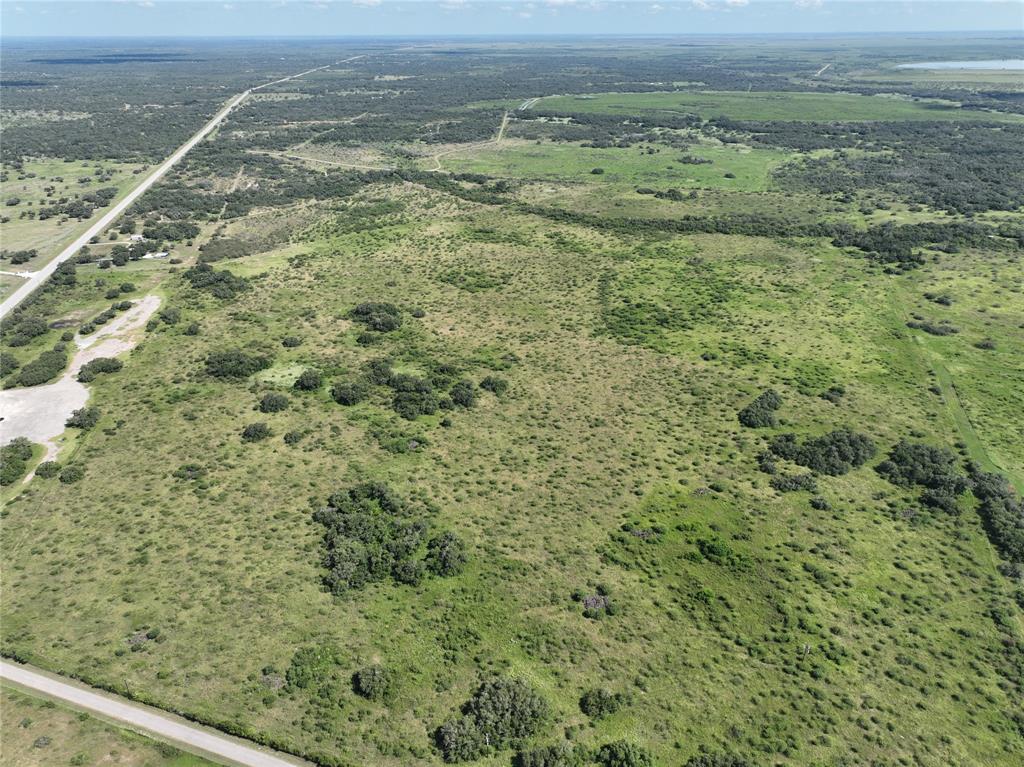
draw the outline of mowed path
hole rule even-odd
[[[241,765],[245,767],[301,767],[309,763],[251,745],[243,741],[191,723],[181,718],[148,706],[125,700],[104,692],[95,691],[79,684],[61,680],[21,664],[0,660],[0,678],[13,685],[60,701],[132,730],[181,747],[193,753],[231,765]]]
[[[254,92],[276,84],[282,83],[362,57],[356,56],[253,87],[235,96],[208,122],[195,134],[98,220],[47,264],[37,271],[0,304],[0,318],[4,317],[45,282],[61,264],[71,258],[94,237],[103,232],[143,194],[158,181],[181,159],[216,128],[228,115]]]

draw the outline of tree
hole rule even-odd
[[[426,563],[427,568],[436,575],[445,576],[452,576],[461,572],[468,559],[465,545],[458,536],[450,532],[446,532],[428,541]]]
[[[375,664],[358,670],[353,677],[353,687],[356,693],[369,700],[380,701],[388,699],[394,691],[395,680],[393,672],[378,664]]]
[[[290,401],[286,395],[276,392],[267,392],[261,399],[258,406],[260,412],[267,413],[273,413],[283,411],[289,407]]]
[[[65,425],[70,428],[77,428],[83,430],[88,430],[94,427],[98,422],[100,418],[100,413],[98,409],[94,407],[84,407],[74,411],[66,421]]]
[[[295,389],[302,391],[314,391],[319,389],[322,384],[322,378],[321,373],[317,370],[309,367],[300,374],[293,385]]]
[[[366,399],[369,393],[368,387],[360,382],[351,382],[339,381],[334,383],[331,389],[331,395],[336,403],[346,406],[353,406]]]
[[[780,395],[771,388],[762,393],[738,413],[738,420],[744,426],[751,428],[757,428],[775,426],[777,422],[774,412],[781,406],[783,401]]]
[[[247,425],[242,429],[241,437],[243,442],[254,442],[261,441],[272,436],[272,432],[265,422],[256,422]]]
[[[653,767],[653,760],[649,752],[639,745],[623,740],[619,740],[604,745],[599,749],[596,760],[601,767]]]
[[[477,397],[476,388],[472,382],[467,380],[461,380],[452,386],[449,392],[452,402],[460,407],[471,408],[475,405]]]
[[[206,361],[206,372],[211,376],[223,378],[245,378],[270,366],[271,362],[270,358],[265,356],[249,355],[237,349],[210,353]]]

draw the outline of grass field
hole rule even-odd
[[[705,92],[615,93],[580,96],[553,96],[541,98],[532,108],[545,112],[561,113],[586,112],[618,114],[628,114],[645,111],[665,111],[697,114],[706,119],[724,117],[740,120],[812,121],[943,120],[998,120],[1018,121],[1023,118],[1012,115],[961,110],[956,103],[937,100],[914,101],[890,96],[865,96],[853,94],[784,92],[757,92],[745,93],[704,91]]]
[[[10,767],[51,767],[55,765],[116,765],[120,767],[212,767],[213,763],[180,751],[173,747],[113,726],[90,716],[23,693],[3,685],[0,689],[0,760]]]
[[[717,188],[741,191],[762,191],[768,188],[772,169],[785,160],[788,155],[778,151],[729,146],[696,146],[686,151],[640,145],[627,149],[582,147],[574,144],[534,143],[513,140],[446,155],[442,161],[444,168],[453,172],[483,173],[498,177],[593,184],[599,187],[611,185],[644,186],[657,189],[674,188]],[[679,159],[686,156],[709,160],[710,164],[682,164]],[[593,169],[601,169],[602,173],[594,174]]]
[[[239,301],[219,302],[170,277],[163,287],[183,322],[154,330],[123,371],[94,384],[94,400],[105,418],[77,453],[87,476],[73,487],[37,480],[6,512],[5,646],[43,665],[106,683],[126,681],[151,701],[263,734],[302,753],[339,755],[353,763],[399,764],[431,759],[430,732],[466,699],[480,672],[503,671],[528,678],[554,704],[555,718],[538,742],[564,737],[593,745],[619,736],[643,741],[663,763],[687,757],[699,744],[741,747],[785,762],[820,763],[853,752],[863,759],[900,757],[921,764],[1013,764],[1021,754],[1007,728],[999,634],[984,612],[1006,600],[976,519],[902,516],[907,497],[867,469],[820,483],[829,511],[814,510],[806,493],[778,495],[753,468],[763,437],[738,427],[735,412],[766,385],[784,394],[784,429],[814,434],[845,424],[868,432],[883,450],[909,433],[949,446],[959,435],[940,395],[925,392],[930,359],[903,328],[904,308],[889,276],[822,244],[720,236],[627,238],[468,205],[425,190],[368,190],[364,206],[386,197],[400,213],[389,226],[330,236],[332,214],[289,249],[226,264],[255,281]],[[310,503],[365,477],[386,480],[402,493],[436,503],[438,525],[455,527],[471,541],[472,563],[463,575],[411,587],[380,585],[340,602],[321,592]],[[309,364],[340,380],[385,353],[406,373],[448,360],[476,381],[489,372],[508,378],[512,389],[439,427],[437,415],[404,422],[377,400],[341,409],[325,393],[293,394],[290,409],[270,416],[252,412],[261,391],[284,389]],[[388,707],[360,700],[340,680],[328,709],[306,690],[278,690],[265,680],[288,669],[297,648],[336,647],[339,680],[371,660],[388,664],[401,680]],[[375,347],[359,347],[347,310],[364,300],[386,300],[425,311]],[[201,375],[204,355],[230,344],[274,355],[273,367],[253,381],[227,385]],[[594,726],[577,709],[582,689],[599,684],[630,694],[631,706]],[[584,618],[568,595],[601,582],[608,586],[622,614],[596,621]],[[722,564],[697,556],[697,541],[723,540],[736,557]],[[1020,454],[985,430],[980,438],[1011,470],[1019,470]],[[238,440],[244,423],[268,421],[273,438],[250,446]],[[627,521],[669,531],[649,542],[620,531]],[[204,467],[200,480],[177,479],[171,473],[186,462]],[[162,638],[131,652],[130,638],[154,627]],[[848,391],[838,406],[817,396],[836,383]],[[968,409],[995,406],[981,390],[965,397]],[[974,691],[969,711],[956,702],[964,688]],[[192,319],[202,324],[198,337],[181,335]],[[296,446],[281,441],[289,430],[305,434]],[[303,338],[298,348],[280,347],[286,334]],[[942,278],[930,269],[906,282]]]
[[[7,261],[0,261],[5,270],[34,271],[58,254],[60,250],[86,229],[92,221],[101,215],[106,206],[97,209],[89,220],[80,221],[57,215],[42,221],[20,216],[63,198],[73,199],[77,195],[108,187],[117,188],[116,202],[139,182],[139,175],[133,172],[142,167],[136,164],[109,162],[67,162],[57,159],[40,159],[25,162],[21,174],[14,170],[5,170],[6,180],[0,184],[0,199],[7,203],[13,199],[21,200],[17,205],[3,204],[2,214],[10,219],[0,225],[4,251],[37,250],[40,255],[23,264],[14,267]],[[97,172],[98,168],[106,171],[105,180]],[[48,196],[46,188],[52,189]]]

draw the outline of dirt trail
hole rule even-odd
[[[65,430],[65,422],[74,410],[84,407],[90,395],[87,387],[76,379],[77,372],[88,362],[99,357],[115,357],[130,351],[139,342],[140,332],[159,306],[161,300],[156,296],[146,296],[124,313],[88,336],[76,336],[74,340],[76,351],[69,367],[57,382],[49,384],[0,391],[0,444],[6,444],[18,437],[24,437],[47,448],[43,460],[52,460],[58,455],[57,439]],[[32,479],[30,473],[25,481]]]

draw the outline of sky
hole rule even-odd
[[[6,37],[25,36],[148,36],[404,36],[633,35],[741,34],[978,31],[994,30],[1024,33],[1024,0],[230,0],[0,0],[0,34]]]

